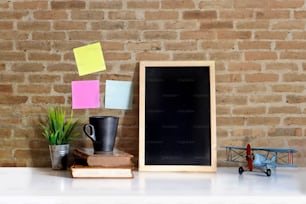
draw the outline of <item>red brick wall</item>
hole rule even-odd
[[[303,0],[148,0],[88,0],[60,1],[56,0],[32,1],[0,1],[0,162],[0,166],[50,166],[48,158],[48,143],[43,139],[37,121],[46,115],[46,110],[49,105],[62,105],[71,110],[71,91],[70,84],[72,80],[96,79],[101,81],[101,102],[103,103],[105,84],[106,79],[134,81],[134,102],[132,111],[103,109],[91,109],[74,111],[75,115],[86,122],[89,115],[118,115],[120,119],[117,147],[138,155],[138,61],[143,60],[216,60],[217,131],[218,161],[221,166],[224,159],[223,145],[244,145],[248,143],[257,146],[292,147],[299,150],[295,163],[301,166],[306,166],[306,151],[304,147],[306,143],[306,98],[305,94],[306,70],[306,42],[305,25],[306,9]],[[107,71],[80,77],[77,72],[72,49],[76,47],[92,43],[101,41],[107,66]],[[72,146],[90,145],[89,139],[83,137],[72,143]]]

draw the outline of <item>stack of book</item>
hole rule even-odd
[[[132,161],[133,155],[123,151],[116,149],[112,152],[108,152],[95,154],[93,149],[75,149],[73,152],[74,159],[75,161],[71,168],[72,177],[75,178],[133,178],[133,170],[134,166]]]

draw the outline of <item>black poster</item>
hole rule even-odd
[[[145,165],[211,165],[211,124],[210,90],[210,76],[209,67],[146,67],[145,74],[145,159]]]

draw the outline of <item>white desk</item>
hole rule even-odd
[[[238,175],[238,168],[218,168],[217,173],[188,173],[144,172],[135,172],[135,179],[72,179],[69,171],[56,171],[49,168],[5,168],[0,168],[0,203],[24,203],[31,204],[42,203],[46,204],[51,203],[62,204],[77,203],[94,204],[103,203],[118,203],[123,204],[140,203],[147,204],[172,203],[181,204],[204,203],[259,203],[260,200],[264,203],[306,203],[306,170],[301,168],[291,169],[278,169],[272,172],[272,176],[268,177],[262,173],[246,172],[242,175]]]

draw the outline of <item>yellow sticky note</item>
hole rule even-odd
[[[102,48],[100,42],[88,45],[76,48],[73,49],[74,54],[79,74],[81,76],[89,74],[100,71],[106,70],[105,62],[104,60]]]

